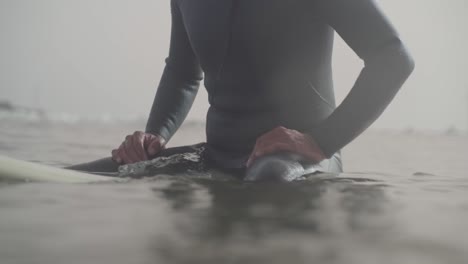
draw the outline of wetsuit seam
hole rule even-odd
[[[324,103],[332,109],[335,109],[335,106],[328,101],[324,96],[322,96],[311,82],[312,81],[307,80],[307,83],[309,87],[313,90]]]

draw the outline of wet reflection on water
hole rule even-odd
[[[313,260],[328,261],[337,261],[339,248],[329,247],[334,237],[356,234],[365,235],[370,239],[383,233],[389,232],[392,227],[390,214],[392,205],[386,197],[383,183],[369,179],[324,177],[326,178],[283,184],[275,183],[250,184],[239,182],[234,182],[203,180],[172,182],[166,186],[153,188],[155,195],[169,201],[172,209],[178,216],[175,220],[175,225],[179,235],[177,239],[165,239],[155,238],[154,249],[159,256],[164,256],[166,261],[173,263],[226,263],[230,261],[246,263],[283,263],[291,261],[306,263]]]
[[[48,184],[25,184],[5,185],[0,187],[0,257],[1,263],[176,263],[415,263],[466,263],[467,258],[464,230],[467,211],[439,208],[439,203],[448,200],[439,192],[427,191],[427,185],[421,185],[422,176],[415,182],[411,178],[370,175],[342,175],[338,177],[315,176],[301,182],[285,183],[245,183],[237,180],[176,177],[159,177],[149,180],[115,184],[70,185]],[[454,205],[461,206],[464,201],[454,188],[450,187]],[[440,189],[444,187],[440,181],[436,186]]]

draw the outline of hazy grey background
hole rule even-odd
[[[147,117],[168,50],[170,26],[169,0],[0,0],[0,100],[7,99],[16,104],[42,108],[52,112],[65,113],[87,117],[95,115],[104,116]],[[373,127],[377,128],[435,130],[446,130],[451,127],[466,130],[468,121],[468,89],[467,64],[468,31],[466,27],[468,9],[464,0],[386,0],[380,2],[401,33],[416,59],[417,64],[416,71],[387,111]],[[358,58],[339,39],[334,59],[335,81],[338,100],[342,100],[351,87],[362,65]],[[202,90],[189,118],[194,119],[203,119],[207,108],[206,92]]]

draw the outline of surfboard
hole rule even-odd
[[[59,183],[89,183],[117,181],[115,177],[102,176],[58,168],[54,167],[31,162],[23,161],[7,157],[0,156],[0,181],[48,182]]]

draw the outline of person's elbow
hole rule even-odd
[[[415,69],[415,61],[411,54],[407,48],[399,38],[395,38],[390,41],[388,41],[373,52],[367,55],[364,59],[366,66],[384,71],[387,73],[391,73],[392,76],[397,77],[404,79],[408,78]]]
[[[404,44],[400,42],[400,45],[397,52],[394,57],[394,60],[396,60],[397,67],[400,69],[400,73],[402,74],[402,77],[407,78],[411,75],[415,68],[415,60],[414,58]]]

